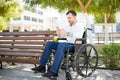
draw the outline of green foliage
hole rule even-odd
[[[106,13],[107,17],[107,21],[108,23],[112,23],[115,22],[115,13],[118,11],[120,11],[120,5],[119,7],[120,1],[120,0],[92,0],[91,4],[88,6],[87,11],[88,13],[93,14],[94,14],[94,15],[96,19],[96,21],[94,22],[100,23],[104,23],[104,16]],[[57,10],[61,12],[67,10],[73,9],[79,12],[81,11],[81,8],[77,2],[77,0],[24,0],[25,2],[31,6],[38,5],[40,4],[43,8],[45,8],[49,6],[49,7],[53,7],[57,9]],[[82,0],[80,1],[84,4],[82,5],[87,5],[85,4],[89,1],[87,0]]]
[[[24,9],[28,11],[35,12],[36,11],[34,7],[31,7],[27,5],[24,5]]]
[[[18,0],[0,0],[0,16],[5,18],[6,21],[8,21],[12,18],[16,17],[20,17],[20,12],[23,10],[21,10],[18,2],[16,1]]]
[[[103,56],[107,56],[111,58],[105,58],[103,62],[104,62],[106,67],[115,68],[120,68],[120,44],[114,44],[116,43],[108,45],[103,45],[101,51],[100,52]],[[107,63],[107,64],[106,65],[106,63]]]
[[[67,10],[73,9],[77,11],[81,11],[79,5],[76,0],[24,0],[27,4],[33,7],[37,5],[39,5],[43,8],[46,8],[49,7],[47,6],[52,7],[56,9],[60,12]]]
[[[95,21],[93,22],[98,23],[104,23],[105,21],[105,19],[103,18],[105,18],[103,14],[103,16],[100,14],[96,14],[95,17]],[[115,14],[112,14],[112,16],[108,18],[107,17],[107,22],[114,23],[116,22],[116,19]]]
[[[90,7],[89,5],[87,10],[88,12],[89,13],[94,14],[95,18],[96,21],[94,22],[99,23],[104,23],[104,21],[105,23],[104,18],[105,13],[107,18],[107,23],[114,23],[115,21],[115,16],[116,12],[120,11],[120,5],[119,7],[120,1],[120,0],[92,0],[91,5],[90,3]]]
[[[20,17],[20,12],[21,14],[22,10],[20,7],[18,2],[16,1],[18,0],[0,0],[0,24],[1,22],[0,26],[0,30],[2,30],[6,29],[7,25],[6,26],[6,22],[11,20],[13,18]]]
[[[120,56],[120,45],[118,44],[113,43],[111,44],[102,46],[102,55],[115,56]]]
[[[0,30],[5,30],[7,25],[4,19],[2,19],[4,18],[0,16]]]

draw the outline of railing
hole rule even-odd
[[[108,33],[108,43],[120,43],[120,32],[114,32],[112,33]],[[104,44],[105,40],[105,33],[95,33],[95,38],[94,42],[100,44]]]

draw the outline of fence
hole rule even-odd
[[[108,43],[120,43],[120,32],[111,32],[113,33],[108,33]],[[105,43],[105,33],[95,33],[95,38],[94,43],[103,44]]]

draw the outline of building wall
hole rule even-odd
[[[23,11],[20,18],[16,18],[9,22],[8,24],[8,28],[6,28],[10,30],[8,31],[12,31],[11,32],[15,30],[24,31],[33,31],[46,30],[51,29],[49,30],[54,30],[57,25],[57,17],[53,16],[47,16],[49,15],[45,14],[49,12],[45,9],[41,9],[40,7],[36,7],[35,10],[35,12],[33,12],[26,10]]]

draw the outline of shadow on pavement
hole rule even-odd
[[[35,66],[31,64],[20,64],[16,63],[16,65],[13,65],[6,63],[3,64],[3,69],[0,69],[0,80],[48,80],[50,79],[41,76],[41,73],[35,73],[32,71],[31,70],[32,66],[33,67]],[[83,78],[80,76],[76,74],[78,73],[71,71],[72,76],[72,80],[120,80],[120,70],[108,70],[98,69],[91,75],[91,77]],[[60,70],[59,75],[60,76],[56,79],[59,80],[66,80],[65,77],[65,72],[62,70]]]

